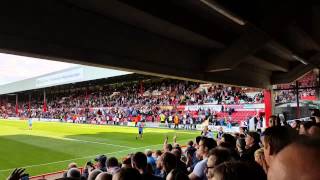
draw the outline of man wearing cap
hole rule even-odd
[[[82,176],[83,177],[86,179],[88,178],[90,172],[96,169],[101,170],[103,172],[107,172],[106,164],[107,158],[105,155],[99,155],[93,160],[96,162],[95,167],[91,161],[87,162],[84,169]]]
[[[96,161],[96,168],[101,170],[103,172],[107,172],[106,164],[107,158],[105,155],[101,155],[97,156],[94,160]]]

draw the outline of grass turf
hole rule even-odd
[[[165,135],[169,135],[169,142],[172,142],[172,138],[176,133],[178,143],[183,144],[199,135],[199,131],[189,131],[166,129],[144,128],[144,140],[135,140],[138,130],[139,129],[132,127],[75,124],[48,122],[33,122],[33,130],[28,130],[28,126],[26,121],[0,120],[0,179],[5,179],[14,168],[19,167],[25,167],[27,172],[32,176],[50,172],[53,172],[65,169],[70,162],[75,162],[82,166],[88,161],[93,159],[97,154],[105,154],[109,157],[114,156],[120,158],[130,153],[150,149],[154,150],[161,149]]]

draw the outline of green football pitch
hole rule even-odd
[[[76,162],[79,166],[83,166],[88,160],[93,160],[96,155],[101,154],[105,154],[109,157],[114,156],[120,158],[132,152],[143,151],[147,149],[156,150],[162,148],[164,137],[168,135],[170,144],[173,137],[176,133],[178,143],[183,144],[199,135],[199,131],[189,131],[166,129],[144,128],[144,140],[135,140],[138,129],[133,127],[110,126],[102,125],[71,124],[67,123],[43,122],[33,122],[33,129],[29,131],[27,121],[0,120],[0,179],[5,179],[12,170],[17,167],[24,167],[31,176],[63,170],[71,162]]]

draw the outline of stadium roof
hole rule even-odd
[[[106,78],[123,75],[132,73],[121,71],[94,67],[79,65],[66,69],[50,73],[35,77],[2,85],[0,85],[0,95],[30,90],[43,88],[55,86],[60,85],[73,83],[86,81],[99,79]]]
[[[264,0],[246,1],[224,0],[163,0],[159,1],[145,0],[60,0],[37,0],[29,1],[11,0],[2,2],[1,7],[0,51],[10,53],[45,58],[50,58],[60,61],[71,62],[119,69],[132,72],[184,79],[266,88],[273,84],[290,82],[312,69],[320,64],[320,1],[290,0]]]

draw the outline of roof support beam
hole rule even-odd
[[[276,73],[271,76],[271,83],[274,84],[280,84],[285,83],[292,82],[300,77],[312,69],[320,66],[320,53],[317,53],[308,60],[308,65],[300,64],[291,70],[287,73]]]
[[[208,64],[206,70],[208,72],[215,72],[220,71],[231,70],[238,66],[240,63],[244,61],[250,56],[265,45],[270,39],[270,38],[267,34],[260,30],[253,27],[249,28],[248,26],[248,31],[247,31],[238,39],[228,47],[221,53],[217,55],[213,54],[208,57]]]

